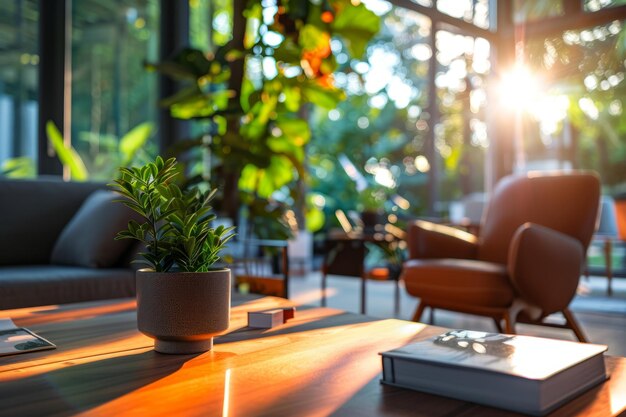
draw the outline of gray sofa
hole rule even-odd
[[[126,226],[129,219],[136,217],[131,210],[113,201],[117,197],[102,184],[64,182],[54,179],[19,180],[1,179],[0,184],[0,310],[26,307],[135,296],[134,270],[129,265],[138,247],[130,240],[114,240],[115,233]]]

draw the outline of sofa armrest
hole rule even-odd
[[[508,261],[508,272],[514,287],[523,300],[531,305],[541,309],[541,314],[545,315],[562,310],[567,307],[575,294],[578,284],[584,259],[584,252],[581,244],[578,240],[560,232],[532,223],[526,223],[517,229],[509,248]]]
[[[472,234],[447,226],[421,220],[417,220],[411,224],[408,230],[407,239],[410,259],[439,258],[475,259],[477,251],[477,238]]]

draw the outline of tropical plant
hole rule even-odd
[[[338,65],[331,44],[332,39],[343,43],[345,52],[357,57],[363,56],[368,42],[379,29],[379,18],[361,3],[347,0],[292,0],[278,2],[278,8],[269,2],[251,1],[242,13],[234,12],[233,41],[207,53],[187,48],[167,61],[147,66],[178,80],[182,85],[182,90],[160,103],[169,108],[173,117],[202,122],[205,128],[197,138],[179,144],[179,151],[208,146],[218,162],[212,166],[219,174],[210,177],[222,183],[225,192],[232,193],[239,189],[240,194],[224,197],[225,209],[231,217],[236,218],[240,203],[260,199],[270,200],[287,187],[290,192],[283,192],[285,207],[304,205],[305,200],[295,190],[304,188],[293,186],[296,181],[305,181],[305,146],[311,138],[308,120],[309,107],[317,106],[332,110],[345,96],[344,91],[334,85],[333,74]],[[252,194],[252,199],[242,194]]]
[[[207,272],[220,259],[219,254],[226,244],[234,235],[234,227],[212,226],[212,222],[216,219],[209,204],[215,194],[215,190],[202,191],[194,187],[184,192],[173,182],[178,173],[175,157],[165,161],[158,156],[155,161],[140,167],[120,168],[120,178],[109,185],[124,198],[121,202],[139,214],[144,220],[143,224],[132,220],[128,223],[128,229],[118,233],[117,239],[132,239],[142,242],[147,250],[141,253],[145,261],[155,272],[166,272],[174,270],[184,272]]]

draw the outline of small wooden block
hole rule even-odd
[[[287,307],[282,309],[283,311],[283,323],[284,323],[288,322],[286,321],[295,317],[295,312],[296,308],[294,307]]]
[[[268,310],[253,312],[248,312],[248,327],[257,328],[262,328],[267,329],[275,327],[284,323],[283,319],[284,315],[283,313],[283,309],[276,309],[272,310]]]

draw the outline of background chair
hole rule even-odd
[[[417,322],[426,307],[443,309],[492,317],[498,329],[507,333],[514,333],[516,321],[571,328],[580,341],[587,341],[568,306],[575,294],[589,244],[595,228],[600,196],[600,182],[595,174],[579,171],[567,173],[532,173],[526,176],[512,176],[502,179],[494,190],[481,223],[479,237],[456,229],[422,221],[413,222],[408,231],[409,260],[404,264],[402,277],[408,294],[421,299],[413,318]],[[542,319],[555,312],[561,312],[567,322],[563,325],[545,324]]]

